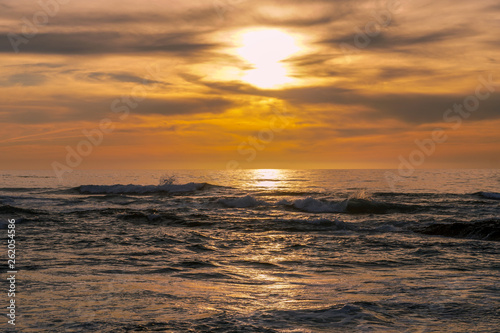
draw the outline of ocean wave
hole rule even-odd
[[[414,205],[391,203],[381,202],[372,200],[362,199],[348,199],[347,205],[346,212],[353,214],[376,214],[399,213],[410,213],[415,211],[421,208],[420,206]]]
[[[415,228],[414,231],[424,234],[460,238],[465,238],[486,240],[493,241],[500,241],[500,219],[487,219],[483,220],[480,220],[467,223],[460,222],[450,223],[437,223],[421,228]]]
[[[46,213],[31,209],[17,207],[9,205],[4,205],[0,206],[0,214],[21,214],[40,215],[45,215]]]
[[[247,208],[254,207],[262,205],[267,205],[266,201],[261,201],[256,199],[252,196],[250,195],[246,195],[246,196],[238,198],[224,199],[219,199],[217,202],[227,207],[232,208]]]
[[[52,178],[56,178],[53,176],[45,176],[29,175],[17,175],[19,176],[14,176],[12,177],[23,178],[36,178],[34,179],[38,178],[40,179],[45,178],[47,179]]]
[[[305,191],[287,190],[270,190],[272,191],[267,191],[256,193],[253,195],[260,196],[301,196],[314,195],[321,194],[321,192],[314,192],[310,191],[304,192]]]
[[[127,221],[140,222],[182,222],[184,221],[184,219],[174,214],[170,213],[164,213],[158,212],[154,210],[145,211],[144,212],[138,211],[131,211],[124,214],[120,214],[117,216],[119,219]]]
[[[288,310],[276,310],[273,315],[280,319],[281,323],[277,321],[273,324],[279,324],[283,325],[285,323],[293,325],[300,325],[305,322],[312,322],[322,328],[332,331],[333,327],[339,328],[343,326],[344,330],[333,329],[333,331],[358,331],[355,327],[367,322],[376,323],[380,323],[384,320],[373,315],[373,314],[359,306],[354,304],[339,304],[332,306],[323,308]],[[345,329],[346,325],[348,327],[352,327],[352,329]]]
[[[310,197],[307,198],[295,200],[291,202],[287,200],[282,200],[277,204],[288,206],[304,212],[313,213],[338,213],[361,214],[383,214],[397,212],[410,212],[414,211],[419,207],[411,205],[388,203],[365,199],[360,199],[352,198],[341,201],[333,201],[317,199]]]
[[[494,192],[477,192],[476,194],[484,198],[496,200],[500,200],[500,193]]]
[[[357,228],[353,224],[341,221],[337,219],[315,218],[303,218],[305,219],[297,218],[293,218],[291,219],[276,219],[273,221],[280,223],[293,224],[297,223],[299,224],[318,225],[322,225],[326,226],[333,227],[337,230],[353,230]]]
[[[43,190],[47,188],[20,188],[6,187],[4,188],[0,188],[0,192],[30,192],[34,191]]]
[[[308,197],[304,199],[298,199],[291,202],[287,200],[281,200],[278,204],[280,205],[289,206],[298,210],[311,213],[338,213],[345,212],[347,207],[348,199],[341,202],[336,202],[316,199],[311,197]]]
[[[76,188],[77,191],[82,194],[140,194],[163,193],[178,193],[193,192],[201,190],[205,190],[214,187],[218,186],[206,183],[197,183],[191,182],[186,184],[177,184],[155,185],[136,185],[132,184],[124,185],[119,184],[113,185],[82,185]]]

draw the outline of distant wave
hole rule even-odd
[[[250,195],[246,195],[246,196],[238,198],[233,198],[221,199],[217,201],[219,203],[227,207],[234,208],[245,208],[254,207],[262,205],[267,205],[266,201],[261,201],[256,199],[252,196]]]
[[[14,176],[12,177],[23,178],[56,178],[53,176],[45,176],[29,175],[17,175],[19,176]]]
[[[204,190],[217,186],[206,183],[197,183],[192,182],[185,184],[150,185],[136,185],[132,184],[124,185],[119,184],[113,185],[82,185],[76,188],[76,190],[83,194],[139,194],[162,193],[173,193],[192,192],[200,190]]]
[[[310,195],[321,194],[321,192],[315,192],[309,191],[303,192],[305,191],[289,190],[272,190],[268,191],[260,192],[254,194],[254,195],[259,196],[305,196]]]
[[[347,207],[348,199],[341,202],[336,202],[319,200],[311,197],[308,197],[304,199],[298,199],[291,202],[284,200],[280,201],[279,204],[292,207],[298,210],[311,213],[338,213],[345,212]]]
[[[117,217],[122,220],[126,221],[137,222],[183,222],[184,219],[172,213],[165,213],[153,211],[143,211],[145,212],[137,211],[131,211],[124,214],[119,214]]]
[[[19,188],[7,187],[5,188],[0,188],[0,192],[29,192],[47,190],[51,188]]]
[[[346,212],[353,214],[375,214],[398,213],[411,213],[416,211],[422,208],[418,205],[414,205],[391,203],[381,202],[372,200],[362,199],[349,199],[347,205]]]
[[[310,197],[296,200],[292,202],[285,200],[280,201],[279,204],[291,207],[301,211],[312,213],[339,213],[362,214],[382,214],[394,212],[411,212],[416,210],[419,207],[417,206],[379,202],[366,199],[357,199],[353,198],[335,202],[336,201],[321,200]]]
[[[288,223],[303,223],[315,225],[325,225],[334,226],[338,230],[353,230],[357,228],[353,224],[341,221],[337,219],[314,218],[301,219],[299,218],[293,218],[291,219],[276,219],[275,222]]]
[[[0,206],[0,214],[29,214],[33,215],[46,214],[46,213],[31,209],[15,207],[10,205],[4,205]]]
[[[492,192],[478,192],[474,194],[476,194],[484,198],[498,200],[500,200],[500,193]]]
[[[467,223],[460,222],[452,223],[437,223],[421,228],[414,229],[414,231],[424,234],[431,235],[435,235],[459,238],[466,238],[496,241],[500,241],[500,219],[486,219],[484,220],[475,221]]]

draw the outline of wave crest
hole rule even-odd
[[[484,198],[496,200],[500,200],[500,193],[494,192],[479,192],[476,194]]]
[[[500,219],[491,218],[493,219],[487,219],[469,222],[441,223],[437,223],[421,228],[415,228],[415,231],[423,234],[432,235],[460,238],[479,239],[493,241],[500,241]]]
[[[380,202],[372,200],[366,199],[351,198],[341,201],[332,201],[316,199],[309,196],[308,198],[295,200],[292,203],[286,200],[282,200],[277,204],[288,206],[304,212],[313,213],[338,213],[361,214],[384,214],[394,212],[410,212],[415,211],[418,207],[409,205]]]
[[[345,212],[347,207],[348,199],[341,202],[336,202],[324,201],[316,199],[311,197],[306,197],[308,198],[302,199],[294,200],[291,204],[286,201],[280,201],[281,204],[289,205],[296,209],[306,212],[313,213],[336,213]]]
[[[275,219],[274,221],[282,223],[302,223],[314,225],[321,225],[332,226],[338,230],[353,230],[357,228],[353,224],[346,222],[344,222],[338,219],[312,218],[292,218],[290,219]]]
[[[140,194],[163,193],[175,193],[192,192],[200,190],[204,190],[216,186],[206,183],[197,183],[192,182],[185,184],[176,184],[154,185],[136,185],[132,184],[124,185],[120,184],[110,185],[82,185],[76,188],[81,194]]]
[[[219,203],[227,207],[232,208],[244,208],[255,207],[261,205],[267,205],[266,201],[261,201],[256,199],[252,196],[250,195],[246,195],[246,196],[238,198],[226,199],[221,199],[217,201]]]

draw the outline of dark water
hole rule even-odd
[[[16,329],[20,332],[432,332],[497,332],[500,325],[500,170],[420,171],[391,190],[385,180],[383,170],[246,170],[242,171],[175,171],[176,179],[173,185],[158,186],[160,171],[114,172],[74,172],[62,185],[48,172],[3,172],[0,176],[0,217],[4,234],[7,218],[16,218],[16,245],[18,280]]]

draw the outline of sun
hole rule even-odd
[[[288,76],[288,71],[285,64],[281,62],[300,50],[296,43],[295,39],[290,35],[283,31],[274,29],[263,29],[249,31],[242,33],[240,38],[241,47],[237,49],[237,54],[252,66],[252,69],[245,71],[241,79],[255,86],[262,88],[275,88],[294,80]]]

